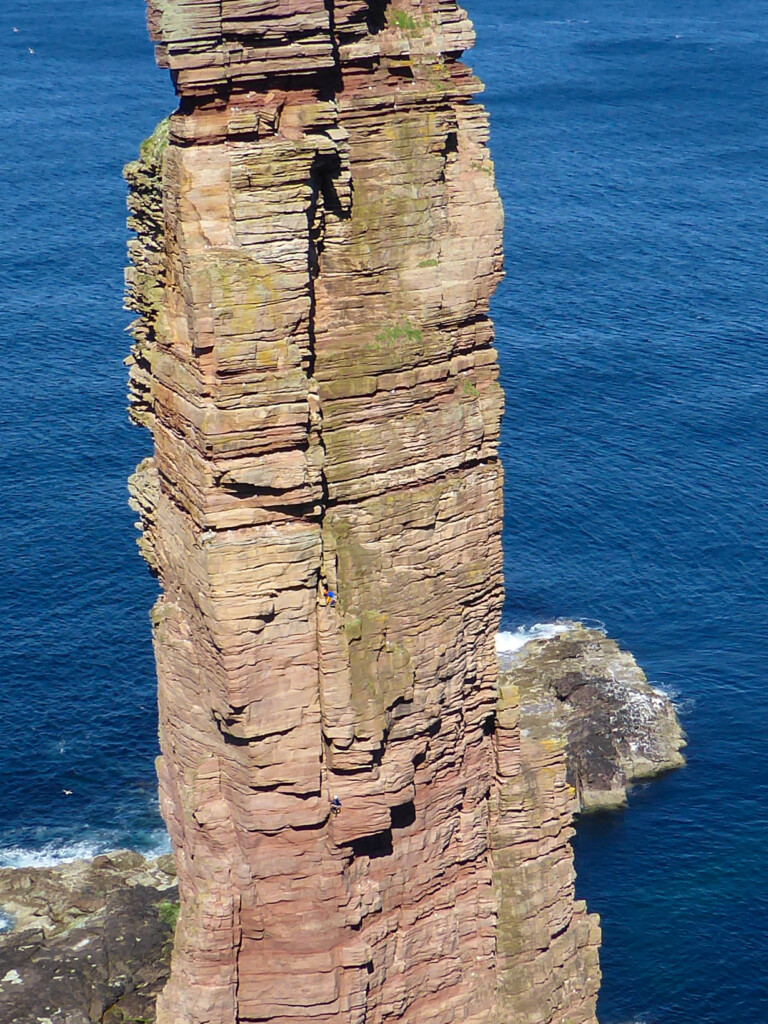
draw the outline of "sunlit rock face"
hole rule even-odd
[[[507,701],[497,730],[498,671],[494,644],[503,596],[501,538],[502,476],[497,453],[502,397],[487,305],[501,274],[502,215],[489,154],[487,114],[471,99],[481,86],[458,58],[473,40],[471,24],[452,0],[405,4],[355,0],[150,0],[150,25],[161,65],[171,69],[181,106],[127,169],[133,230],[127,302],[138,313],[131,367],[133,417],[153,432],[156,453],[131,478],[132,500],[143,522],[142,550],[163,586],[152,615],[159,680],[161,805],[177,859],[181,904],[170,982],[158,1004],[159,1024],[459,1022],[508,1020],[512,988],[538,993],[520,1004],[514,1024],[594,1021],[595,931],[573,899],[563,752],[555,750],[536,784],[546,796],[520,795],[520,733]],[[557,830],[559,875],[549,879],[543,918],[525,859],[545,857]],[[517,916],[538,921],[534,945],[499,930],[501,897],[517,900]],[[556,792],[556,822],[546,803]]]

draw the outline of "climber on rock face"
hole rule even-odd
[[[334,796],[331,801],[331,810],[332,814],[336,815],[341,811],[342,804],[338,796]]]
[[[335,593],[331,590],[326,588],[325,593],[325,600],[326,606],[335,607],[336,605],[336,597]]]

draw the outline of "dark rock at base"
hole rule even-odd
[[[5,1024],[146,1024],[154,1020],[156,996],[168,978],[177,895],[171,857],[149,862],[136,853],[122,852],[54,867],[0,870],[0,903],[16,922],[16,930],[0,935],[0,1023]]]
[[[626,805],[628,787],[635,781],[659,775],[686,763],[681,752],[686,740],[670,697],[651,686],[632,655],[598,629],[589,629],[576,622],[563,622],[552,628],[552,635],[530,640],[514,652],[499,654],[502,678],[519,689],[522,727],[541,739],[551,738],[565,741],[569,781],[576,791],[580,811],[611,810]]]

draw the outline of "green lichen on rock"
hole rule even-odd
[[[349,667],[352,705],[355,715],[355,731],[358,738],[381,737],[388,727],[388,713],[397,702],[411,697],[413,688],[413,670],[409,653],[403,644],[392,641],[389,631],[389,614],[383,610],[392,607],[393,601],[378,551],[358,541],[352,524],[340,513],[331,513],[326,518],[324,543],[326,554],[333,553],[338,592],[338,605],[344,624],[344,635]]]
[[[179,3],[172,0],[152,0],[152,6],[159,17],[160,25],[160,34],[164,42],[184,42],[208,37],[217,38],[213,30],[217,23],[211,21],[208,6],[204,4],[196,5],[188,3]]]
[[[163,275],[158,256],[162,251],[164,239],[164,226],[162,188],[163,159],[169,143],[170,119],[166,118],[159,123],[152,135],[140,144],[139,158],[125,165],[123,175],[129,186],[127,201],[129,213],[127,225],[138,236],[129,242],[129,256],[133,266],[127,273],[126,306],[143,316],[155,316],[159,306],[159,297],[162,293]]]
[[[408,699],[412,695],[413,675],[409,654],[404,646],[388,639],[388,614],[378,610],[365,610],[360,617],[360,633],[348,642],[350,672],[352,687],[352,704],[359,724],[375,725],[383,732],[387,726],[387,713],[399,700]],[[362,728],[363,735],[367,735],[370,728]]]
[[[128,226],[136,235],[128,243],[130,264],[125,273],[125,308],[139,314],[129,327],[134,341],[127,363],[129,367],[129,412],[133,420],[140,425],[151,427],[152,417],[150,354],[160,332],[165,281],[163,254],[165,241],[162,188],[163,161],[169,142],[170,122],[168,118],[160,122],[152,135],[141,144],[138,159],[127,164],[123,172],[129,187],[127,202],[129,213]]]
[[[157,912],[160,920],[174,928],[175,928],[178,920],[180,909],[180,905],[177,901],[165,900],[161,900],[157,906]]]
[[[416,32],[418,27],[416,20],[411,15],[404,11],[400,10],[393,10],[389,15],[389,21],[391,25],[405,32]]]
[[[390,26],[395,28],[410,37],[418,37],[422,35],[424,31],[430,27],[431,23],[429,17],[416,18],[411,14],[404,10],[396,9],[388,12],[388,22]]]
[[[159,167],[169,142],[170,132],[170,115],[159,122],[152,134],[140,144],[140,158],[146,165]]]
[[[376,340],[381,344],[395,345],[405,342],[420,345],[423,339],[422,331],[414,327],[409,320],[405,320],[387,327],[383,329],[380,333],[376,335]]]

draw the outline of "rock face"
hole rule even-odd
[[[529,735],[565,744],[569,783],[576,790],[579,811],[606,810],[626,805],[628,786],[635,781],[659,775],[685,764],[681,749],[687,744],[672,701],[663,693],[649,685],[635,658],[602,632],[573,622],[560,624],[558,632],[546,638],[532,640],[514,654],[501,656],[502,683],[515,685],[520,693],[522,727]]]
[[[574,833],[572,822],[576,807],[574,789],[566,782],[566,752],[564,739],[550,731],[539,733],[527,727],[521,704],[523,697],[511,672],[501,674],[496,728],[497,780],[491,802],[491,838],[498,904],[497,956],[499,976],[498,1019],[507,1024],[595,1024],[595,1006],[600,979],[598,956],[600,933],[597,916],[587,914],[584,902],[575,900],[573,859],[570,841]]]
[[[131,479],[132,500],[143,524],[142,550],[164,591],[152,614],[159,682],[161,807],[175,847],[181,902],[171,980],[158,1003],[159,1024],[458,1022],[504,1021],[514,1006],[516,1024],[593,1023],[597,930],[573,899],[569,822],[572,805],[562,749],[522,745],[511,698],[498,731],[495,638],[502,600],[502,482],[497,450],[502,403],[488,302],[501,273],[501,212],[487,146],[488,118],[472,97],[481,87],[458,58],[473,41],[471,24],[452,0],[150,0],[150,24],[162,66],[170,68],[182,102],[127,169],[133,229],[127,303],[137,312],[131,366],[132,416],[153,432],[155,453]]]
[[[15,930],[0,935],[0,1020],[5,1024],[118,1024],[153,1020],[156,997],[168,978],[176,903],[175,874],[170,857],[148,863],[137,853],[123,852],[52,868],[0,869],[0,903],[14,920]]]

